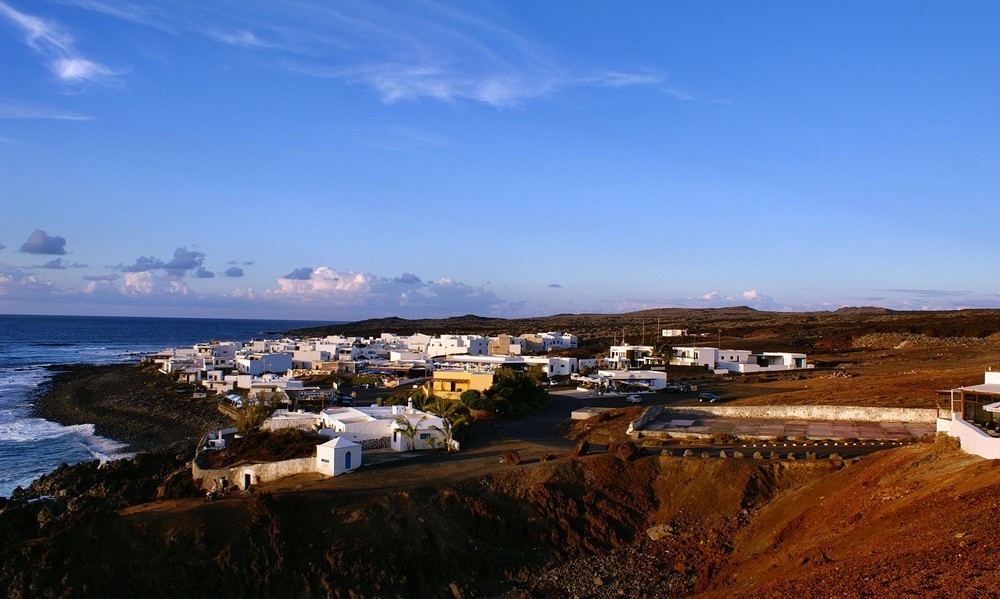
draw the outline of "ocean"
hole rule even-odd
[[[95,435],[93,424],[66,426],[31,416],[31,409],[39,389],[52,375],[46,366],[56,364],[138,362],[143,354],[169,347],[183,347],[213,339],[238,341],[279,337],[281,331],[331,323],[311,321],[160,318],[0,315],[0,496],[8,497],[17,486],[24,486],[63,463],[115,459],[128,456],[122,443]]]

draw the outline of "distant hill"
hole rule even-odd
[[[843,307],[836,310],[835,313],[842,314],[887,314],[893,312],[892,310],[880,307],[863,306],[861,307]]]
[[[333,335],[376,336],[384,332],[406,335],[417,333],[494,335],[507,333],[515,335],[548,331],[564,331],[580,336],[582,348],[600,351],[614,342],[656,344],[665,342],[657,329],[676,328],[688,329],[693,337],[670,339],[671,344],[699,343],[716,345],[721,334],[722,345],[733,344],[748,349],[779,349],[791,351],[813,351],[819,349],[844,349],[850,347],[852,339],[871,333],[904,333],[921,334],[931,337],[984,337],[1000,332],[1000,310],[986,309],[948,311],[896,311],[875,307],[850,307],[831,312],[776,312],[760,311],[744,306],[711,309],[661,308],[618,314],[561,314],[550,316],[510,319],[469,315],[438,319],[407,319],[392,317],[292,330],[288,334],[318,336]]]

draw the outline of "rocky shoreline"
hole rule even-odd
[[[168,447],[178,442],[196,440],[205,432],[230,425],[230,420],[217,410],[215,399],[194,399],[189,390],[175,383],[150,365],[134,364],[87,365],[87,364],[51,366],[53,378],[40,391],[33,409],[33,415],[65,425],[94,424],[96,434],[127,444],[130,451],[151,451]]]

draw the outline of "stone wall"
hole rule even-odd
[[[389,437],[379,437],[381,438],[369,439],[364,439],[359,442],[364,450],[389,449],[391,438]]]
[[[224,477],[228,484],[234,484],[244,489],[245,474],[251,474],[251,484],[257,484],[263,482],[269,482],[280,478],[297,474],[317,471],[316,457],[311,457],[265,463],[245,464],[226,468],[202,469],[196,463],[192,463],[192,475],[195,481],[201,480],[201,487],[206,490],[211,490],[214,481]]]

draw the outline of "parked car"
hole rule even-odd
[[[683,393],[688,392],[691,390],[689,386],[685,384],[679,383],[670,383],[665,387],[665,391],[672,394],[677,393]]]
[[[635,404],[642,403],[642,398],[638,395],[634,394],[627,396],[626,401],[629,403],[633,403]]]
[[[708,392],[698,393],[698,399],[702,402],[707,401],[711,403],[719,402],[720,398],[716,394]]]

